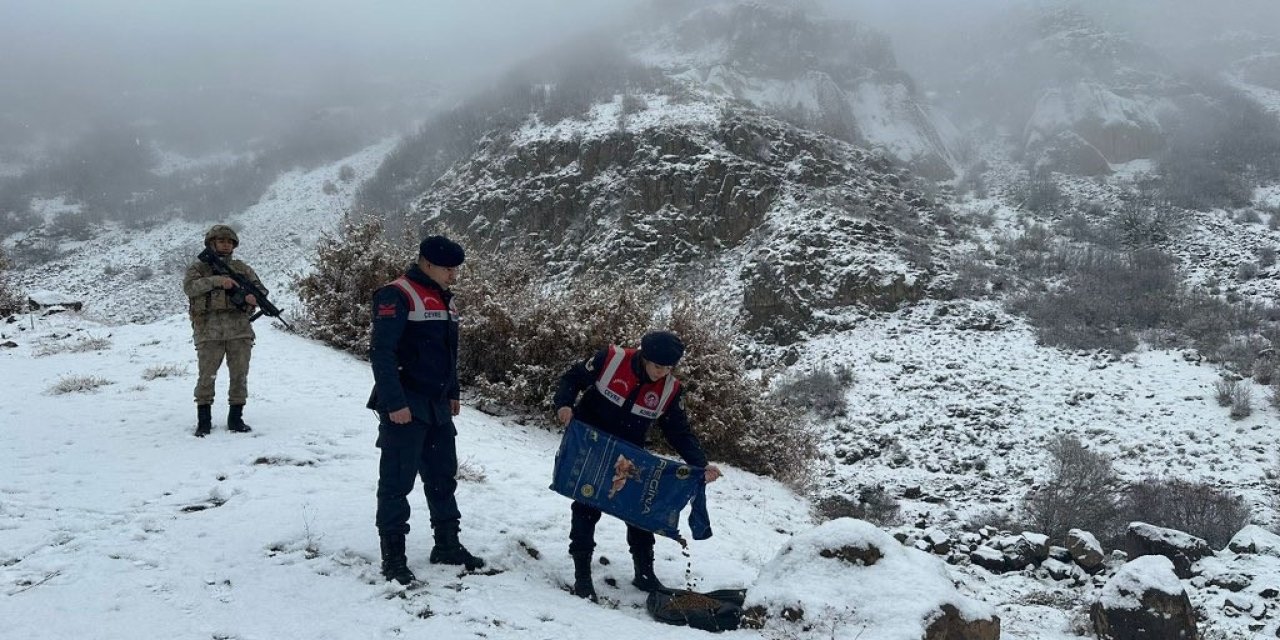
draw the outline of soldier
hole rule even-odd
[[[684,353],[684,345],[677,335],[668,331],[654,331],[643,336],[639,350],[611,345],[584,361],[575,364],[563,375],[554,398],[558,421],[565,426],[575,418],[595,428],[644,448],[648,432],[654,424],[658,424],[666,439],[688,464],[705,468],[705,481],[714,482],[723,474],[716,465],[707,463],[707,457],[697,437],[691,429],[684,409],[681,385],[671,373]],[[592,600],[596,599],[591,570],[596,525],[603,513],[596,508],[575,500],[570,508],[572,512],[569,551],[575,563],[574,594]],[[626,537],[634,566],[633,586],[648,592],[666,590],[654,572],[654,553],[655,537],[653,533],[628,524]],[[626,468],[617,468],[619,475],[626,475]]]
[[[250,319],[258,302],[252,294],[246,295],[242,306],[238,308],[231,298],[237,286],[232,278],[214,274],[212,268],[202,261],[196,261],[187,270],[184,280],[184,290],[189,299],[189,311],[198,359],[198,380],[194,391],[198,420],[195,437],[204,437],[211,432],[211,406],[214,400],[216,375],[225,356],[230,376],[228,430],[237,433],[250,433],[251,427],[243,421],[243,409],[247,399],[247,375],[255,336]],[[266,291],[253,269],[243,262],[230,257],[238,244],[238,235],[228,226],[219,224],[211,227],[205,235],[205,246],[218,254],[235,272],[244,276],[258,287],[265,295]]]
[[[405,541],[409,528],[410,505],[408,499],[418,475],[422,478],[435,543],[428,560],[433,564],[464,565],[469,571],[484,567],[484,560],[471,554],[459,541],[460,515],[454,494],[457,486],[456,430],[452,418],[460,412],[457,371],[458,319],[449,290],[465,257],[463,247],[442,236],[430,236],[420,243],[418,259],[403,275],[374,292],[369,356],[376,384],[366,407],[376,410],[380,418],[377,445],[381,450],[375,522],[380,538],[383,578],[407,585],[417,580],[407,565]]]

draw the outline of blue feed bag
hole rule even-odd
[[[551,490],[598,509],[639,528],[681,541],[678,525],[679,514],[692,499],[694,505],[689,520],[694,540],[709,538],[711,533],[706,511],[704,469],[653,454],[642,448],[598,430],[578,420],[572,420],[566,430],[557,454]]]

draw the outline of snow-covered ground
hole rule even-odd
[[[0,352],[0,451],[0,613],[7,637],[36,638],[323,638],[412,637],[566,638],[607,628],[614,638],[693,637],[700,632],[658,626],[646,617],[643,594],[629,585],[631,568],[622,524],[606,520],[599,528],[600,553],[614,562],[597,570],[597,584],[610,604],[594,606],[563,591],[573,572],[567,549],[569,501],[548,489],[558,436],[547,431],[505,423],[466,407],[458,419],[464,542],[488,560],[496,575],[467,575],[425,562],[431,539],[422,498],[415,492],[409,564],[428,586],[409,592],[383,582],[377,574],[378,543],[373,518],[377,466],[376,419],[362,407],[372,380],[366,363],[274,328],[260,327],[250,379],[251,400],[245,415],[256,431],[246,437],[225,431],[224,404],[215,406],[215,432],[205,440],[192,437],[194,357],[187,320],[179,315],[144,325],[103,326],[66,314],[24,320],[25,332],[10,323],[0,331],[21,346]],[[795,531],[811,526],[807,504],[776,483],[732,470],[710,490],[715,537],[692,545],[692,577],[699,589],[746,586]],[[675,541],[662,539],[657,548],[660,571],[667,582],[678,582],[686,564]],[[59,394],[50,390],[73,377],[100,380],[95,390]],[[101,349],[79,352],[75,347],[87,342]]]
[[[0,329],[0,370],[0,616],[15,637],[337,638],[405,636],[515,638],[589,637],[602,628],[617,638],[690,637],[699,632],[655,625],[644,610],[644,595],[632,588],[622,525],[607,521],[600,527],[601,554],[613,561],[596,572],[606,606],[590,605],[566,593],[568,502],[547,489],[556,435],[466,408],[459,420],[465,543],[490,560],[494,575],[464,575],[428,564],[425,512],[418,498],[409,560],[428,586],[408,592],[379,580],[373,514],[376,473],[375,420],[362,406],[371,380],[366,363],[259,322],[247,416],[256,433],[192,438],[194,358],[180,290],[181,271],[197,250],[206,224],[174,222],[141,232],[107,231],[50,266],[17,274],[22,289],[49,291],[87,303],[83,314],[24,315]],[[798,368],[840,364],[853,370],[849,415],[834,422],[828,451],[876,452],[851,463],[834,456],[827,487],[883,486],[903,503],[904,533],[921,534],[915,523],[954,529],[970,515],[1010,508],[1043,473],[1043,443],[1057,433],[1072,433],[1114,458],[1125,477],[1170,476],[1207,481],[1245,495],[1259,524],[1272,525],[1268,485],[1274,486],[1276,411],[1255,387],[1255,413],[1235,422],[1212,399],[1216,370],[1174,352],[1142,351],[1122,357],[1039,348],[1029,328],[987,303],[945,302],[863,318],[853,329],[799,345]],[[355,187],[391,148],[390,140],[325,168],[282,175],[263,201],[229,220],[243,237],[238,254],[258,270],[281,307],[292,306],[291,277],[307,267],[319,235],[348,209]],[[692,546],[692,577],[698,590],[751,586],[773,575],[791,537],[817,526],[806,501],[772,481],[732,469],[710,489],[715,538]],[[942,567],[963,593],[998,610],[1006,639],[1065,640],[1087,626],[1083,616],[1105,578],[1070,586],[1035,570],[997,576],[974,566]],[[1253,619],[1224,604],[1228,595],[1203,581],[1186,583],[1215,638],[1249,638]],[[676,583],[686,564],[675,542],[659,542],[660,576]],[[1280,585],[1278,564],[1265,557],[1246,566],[1256,585]],[[826,568],[803,569],[794,572],[796,594],[818,587]],[[1014,231],[1016,212],[991,199],[996,214],[992,234]],[[359,178],[346,184],[335,178],[341,164],[353,166]],[[154,278],[129,277],[129,267],[157,265]],[[840,620],[849,638],[866,629],[855,620]],[[738,631],[743,637],[791,638],[778,632]],[[56,394],[55,388],[100,384],[92,390]],[[606,127],[617,115],[600,111],[592,121]],[[900,593],[911,586],[891,582],[879,592]],[[1232,235],[1225,223],[1203,242]],[[1259,627],[1274,634],[1274,618]],[[340,191],[323,193],[327,179]]]

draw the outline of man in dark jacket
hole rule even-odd
[[[460,410],[457,372],[458,320],[449,290],[465,257],[461,246],[442,236],[430,236],[421,243],[416,264],[374,294],[369,355],[376,384],[367,406],[377,411],[380,423],[377,445],[381,450],[377,496],[376,524],[380,538],[383,577],[407,585],[416,579],[406,564],[405,537],[409,530],[410,505],[407,498],[419,474],[422,478],[435,541],[429,560],[434,564],[464,565],[469,571],[484,567],[484,560],[472,555],[459,541],[460,513],[455,499],[457,464],[453,418]]]
[[[684,345],[673,332],[657,331],[644,335],[639,350],[609,345],[584,362],[575,364],[562,377],[554,400],[559,421],[566,426],[574,418],[612,435],[644,448],[649,429],[657,422],[668,442],[688,464],[706,469],[706,482],[713,482],[722,474],[716,465],[708,465],[705,453],[689,425],[683,405],[680,384],[671,372],[684,353]],[[598,509],[576,501],[572,505],[572,514],[569,550],[575,565],[574,594],[591,599],[596,597],[591,574],[595,527],[602,514]],[[633,585],[644,591],[665,589],[654,573],[654,533],[628,525],[627,540],[635,571]]]

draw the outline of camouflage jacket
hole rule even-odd
[[[222,276],[215,275],[210,266],[199,260],[188,266],[183,283],[184,291],[189,299],[189,311],[196,343],[208,340],[254,339],[254,333],[249,319],[254,309],[239,310],[231,301],[230,291],[221,287]],[[226,261],[232,270],[246,277],[265,294],[269,293],[252,268],[242,261],[232,258]]]

